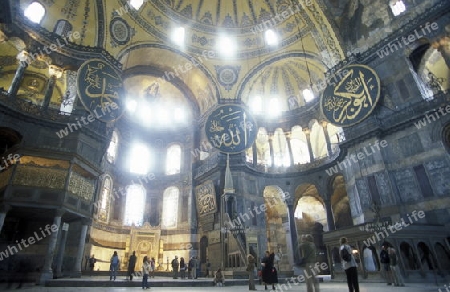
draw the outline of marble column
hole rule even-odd
[[[42,106],[43,109],[47,109],[49,106],[53,93],[56,82],[56,79],[61,78],[63,72],[62,69],[54,65],[49,65],[49,75],[50,75],[45,93],[44,100]]]
[[[293,205],[293,202],[288,201],[287,203],[289,219],[289,224],[291,239],[293,253],[294,263],[296,263],[300,257],[299,253],[298,244],[297,228],[296,227],[294,214],[295,212]]]
[[[273,133],[268,133],[269,137],[269,145],[270,153],[271,167],[275,167],[274,159],[274,155],[273,140]]]
[[[90,224],[90,220],[84,217],[81,221],[81,229],[79,241],[78,246],[77,256],[75,261],[75,265],[73,271],[72,277],[77,277],[77,278],[81,277],[81,273],[82,263],[84,252],[86,236],[88,227]]]
[[[325,137],[325,138],[327,149],[328,156],[330,157],[332,156],[332,152],[331,143],[329,135],[327,128],[328,123],[325,121],[323,121],[322,124],[323,129]]]
[[[310,162],[313,162],[314,160],[314,154],[312,148],[310,137],[310,129],[308,128],[304,128],[303,130],[305,134],[308,148],[310,158]]]
[[[0,233],[1,233],[3,225],[4,225],[4,221],[8,212],[11,208],[11,206],[9,205],[2,205],[4,206],[0,207]]]
[[[286,132],[286,140],[288,148],[290,160],[290,165],[293,166],[294,164],[294,159],[292,150],[291,141],[291,134],[290,132]]]
[[[327,216],[327,221],[329,229],[329,231],[332,231],[336,229],[335,226],[334,214],[333,213],[331,204],[331,200],[324,200],[325,207]]]
[[[252,146],[253,163],[253,166],[256,167],[257,167],[257,158],[258,160],[257,153],[257,149],[256,142],[254,142]]]
[[[24,51],[21,51],[17,56],[18,61],[19,59],[19,64],[9,89],[8,90],[8,94],[10,98],[15,98],[18,91],[21,83],[23,79],[25,71],[28,66],[27,59],[28,61],[28,52]]]
[[[53,220],[53,225],[57,225],[57,230],[51,234],[49,239],[47,253],[45,259],[43,268],[40,277],[39,284],[44,286],[46,281],[53,278],[53,272],[52,267],[58,236],[62,216],[65,211],[61,209],[55,210],[55,216]]]
[[[57,277],[58,278],[62,277],[62,273],[61,273],[64,256],[67,239],[69,227],[69,224],[67,223],[63,223],[61,230],[62,234],[62,237],[59,245],[59,249],[57,257],[56,271]]]

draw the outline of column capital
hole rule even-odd
[[[323,120],[322,122],[321,120],[321,122],[323,129],[326,129],[328,124],[328,121]]]
[[[307,127],[303,128],[302,127],[302,131],[306,134],[304,135],[309,135],[311,132],[311,130]]]

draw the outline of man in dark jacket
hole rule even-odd
[[[382,273],[384,276],[387,283],[387,285],[392,285],[393,280],[392,277],[392,272],[390,267],[390,263],[389,256],[387,249],[388,249],[388,245],[389,244],[385,243],[382,245],[382,249],[380,253],[380,261],[383,266]]]
[[[129,279],[130,281],[134,278],[133,277],[135,270],[135,266],[137,258],[135,255],[135,251],[132,252],[134,253],[130,256],[128,266],[128,273]]]

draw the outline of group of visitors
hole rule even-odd
[[[198,277],[199,262],[197,256],[192,256],[187,263],[184,258],[185,257],[181,257],[179,261],[177,256],[175,256],[171,263],[171,265],[173,273],[173,279],[178,279],[178,273],[180,274],[180,278],[183,279],[197,279]],[[208,269],[209,269],[209,265],[207,265],[207,273],[209,272]],[[207,262],[209,264],[208,259]],[[186,272],[187,270],[187,274],[186,276]]]
[[[154,279],[155,263],[155,259],[152,257],[150,260],[146,255],[143,259],[142,272],[142,289],[149,289],[148,278],[153,277]],[[110,281],[114,280],[115,282],[117,276],[117,272],[120,268],[120,260],[117,251],[114,252],[110,260]],[[135,274],[136,276],[135,269],[137,258],[134,250],[132,254],[129,258],[127,272],[127,280],[132,281]],[[97,260],[93,254],[88,260],[89,266],[89,271],[94,271],[95,264]]]
[[[311,270],[316,263],[316,248],[313,242],[313,237],[309,234],[302,236],[299,249],[305,268],[305,274],[308,273],[308,277],[305,278],[307,292],[319,292],[319,282],[316,277],[316,272]],[[358,265],[355,257],[353,248],[349,245],[346,237],[342,237],[340,240],[339,254],[341,259],[341,263],[346,275],[349,292],[359,292],[358,274],[357,269]],[[383,243],[380,255],[380,261],[382,265],[382,273],[383,273],[388,285],[405,286],[401,272],[397,264],[397,254],[395,249],[387,243]],[[173,274],[173,279],[178,279],[179,270],[181,279],[197,279],[197,270],[199,266],[198,258],[194,255],[187,263],[182,256],[179,261],[176,255],[171,263]],[[275,285],[278,281],[277,270],[275,266],[275,253],[267,251],[261,261],[260,279],[263,283],[266,291],[271,284],[273,290],[275,290]],[[154,277],[155,265],[155,259],[144,256],[142,270],[143,270],[142,289],[149,289],[148,278]],[[257,262],[255,257],[251,253],[247,257],[247,270],[249,278],[249,290],[257,290],[255,287],[255,276],[257,269]],[[110,280],[116,280],[116,273],[120,266],[120,261],[116,250],[110,260]],[[128,261],[128,268],[127,279],[132,280],[135,273],[135,267],[137,259],[134,250]],[[214,274],[213,285],[220,285],[224,286],[225,278],[220,267]],[[93,254],[89,260],[89,269],[93,272],[96,260]],[[207,275],[209,274],[210,264],[207,259]],[[186,270],[188,273],[186,277]]]

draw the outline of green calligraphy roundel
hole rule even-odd
[[[105,122],[110,122],[119,118],[124,112],[125,107],[124,106],[121,97],[123,97],[123,84],[121,74],[113,67],[106,62],[100,59],[92,59],[83,63],[78,70],[77,83],[77,93],[84,107],[96,118]]]
[[[380,84],[379,77],[373,69],[364,65],[354,64],[356,65],[350,65],[335,73],[333,77],[330,79],[330,83],[323,93],[320,103],[322,113],[329,122],[337,126],[346,127],[358,123],[367,118],[376,106],[380,96]]]
[[[258,129],[255,121],[251,114],[243,107],[239,105],[223,105],[215,109],[209,116],[206,122],[205,127],[206,136],[212,146],[225,153],[239,153],[252,146],[256,138]]]

